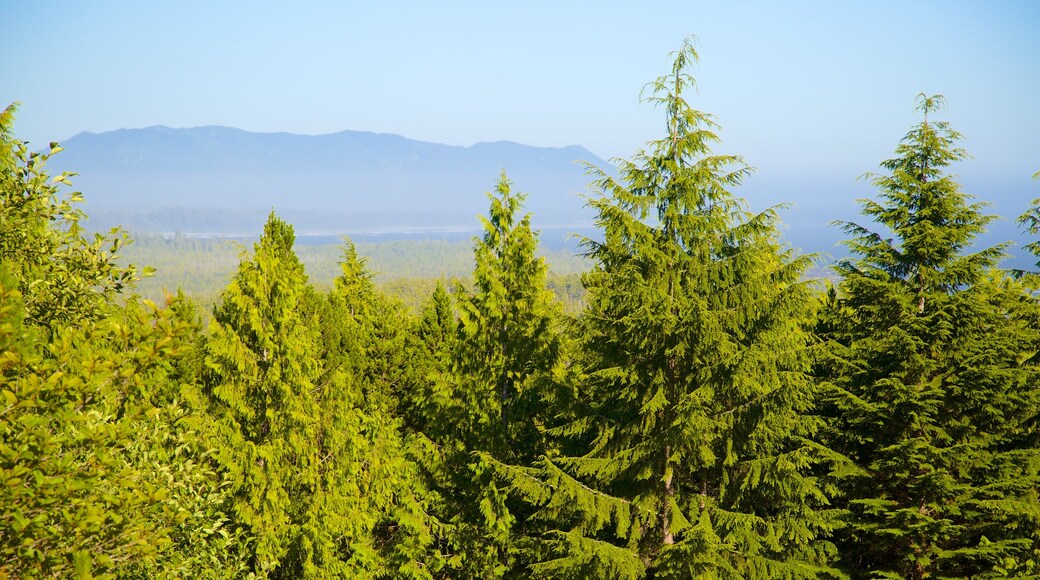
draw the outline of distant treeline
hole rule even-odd
[[[936,118],[943,98],[918,95],[920,120],[871,179],[878,196],[862,204],[863,223],[843,223],[851,258],[836,263],[833,284],[806,276],[815,263],[782,243],[776,210],[752,213],[733,191],[751,171],[740,157],[713,155],[717,125],[685,101],[696,51],[684,43],[669,74],[650,85],[650,100],[666,112],[667,134],[609,173],[592,170],[599,241],[587,244],[588,260],[538,255],[538,237],[505,173],[494,187],[481,235],[472,243],[343,244],[335,248],[297,245],[292,226],[272,213],[249,249],[207,240],[148,237],[129,247],[124,233],[85,235],[79,194],[63,195],[64,176],[47,175],[48,153],[33,153],[11,134],[13,106],[0,117],[0,578],[74,577],[297,578],[987,578],[1040,576],[1040,276],[997,268],[1004,246],[968,251],[990,220],[948,172],[965,154],[951,125]],[[127,256],[163,271],[203,295],[220,287],[211,307],[201,307],[182,291],[153,302],[140,296],[141,274]],[[1029,236],[1040,237],[1039,199],[1019,219]],[[552,292],[549,264],[562,270]]]
[[[246,241],[209,237],[195,237],[179,235],[136,234],[132,243],[123,249],[120,264],[146,264],[155,269],[152,275],[137,282],[136,290],[141,296],[159,302],[167,294],[182,290],[204,308],[214,304],[233,275],[243,254],[247,252],[256,239]],[[473,241],[432,240],[397,240],[373,242],[350,242],[359,256],[369,265],[373,280],[382,290],[402,300],[404,305],[414,310],[429,296],[438,279],[445,284],[457,279],[468,287],[473,268]],[[548,284],[568,312],[577,312],[581,305],[580,274],[589,268],[590,262],[573,249],[543,247],[539,248],[538,255],[545,258],[548,268]],[[331,288],[334,279],[339,275],[345,247],[341,242],[336,244],[315,244],[297,245],[296,252],[307,273],[309,282],[322,289]]]

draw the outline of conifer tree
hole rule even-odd
[[[368,562],[355,557],[358,565],[352,565],[351,574],[399,578],[426,578],[439,571],[444,563],[433,545],[436,522],[428,515],[431,500],[414,460],[413,443],[401,435],[401,422],[395,415],[399,393],[410,376],[404,344],[409,321],[400,308],[376,289],[364,260],[359,257],[353,244],[347,239],[340,274],[336,279],[324,314],[320,319],[326,346],[324,357],[327,380],[337,387],[324,389],[323,418],[335,422],[325,429],[328,434],[327,452],[341,467],[330,475],[329,486],[339,485],[337,507],[350,506],[349,512],[334,514],[349,524],[357,555],[369,551]]]
[[[537,256],[537,235],[531,230],[530,214],[519,216],[526,195],[511,191],[511,184],[503,172],[496,186],[487,217],[481,216],[485,233],[474,249],[474,290],[468,296],[459,285],[455,294],[465,297],[458,301],[460,331],[453,372],[458,382],[455,391],[466,413],[463,430],[469,449],[488,452],[500,460],[526,462],[544,451],[538,430],[540,403],[544,392],[546,375],[553,369],[559,355],[559,342],[554,324],[560,308],[546,285],[546,265],[544,259]]]
[[[373,380],[369,346],[380,339],[372,329],[378,326],[375,293],[364,267],[349,247],[335,291],[324,297],[307,285],[303,268],[293,250],[293,228],[272,214],[251,260],[244,260],[214,313],[214,323],[205,347],[207,372],[204,382],[217,425],[218,459],[236,483],[232,506],[235,523],[246,530],[250,572],[258,577],[297,578],[320,577],[395,577],[428,578],[437,565],[426,551],[431,540],[419,478],[406,456],[385,385]]]
[[[810,336],[806,329],[813,316],[811,293],[801,279],[811,261],[780,246],[775,209],[752,215],[730,191],[751,171],[739,157],[712,155],[717,126],[712,116],[692,109],[684,97],[694,82],[688,70],[698,58],[690,40],[676,54],[671,73],[650,84],[649,101],[666,109],[667,135],[620,166],[618,178],[592,167],[601,196],[591,200],[603,238],[584,241],[595,264],[585,278],[587,308],[577,326],[584,366],[575,401],[577,421],[555,431],[588,445],[580,457],[544,458],[536,470],[514,470],[514,489],[543,507],[534,519],[549,522],[544,561],[532,567],[534,574],[557,577],[619,577],[814,578],[826,572],[831,549],[823,537],[829,528],[824,490],[811,471],[827,453],[810,442],[818,423],[809,414],[816,390],[808,373]]]
[[[1004,245],[968,252],[990,219],[946,170],[967,155],[956,144],[962,137],[945,122],[928,119],[943,103],[942,97],[921,95],[916,103],[925,118],[902,139],[893,158],[880,164],[887,173],[867,175],[880,192],[878,200],[862,200],[863,212],[891,234],[890,238],[853,223],[843,223],[854,258],[838,262],[841,284],[823,313],[822,329],[829,342],[821,373],[830,380],[831,442],[855,463],[857,470],[842,483],[849,519],[839,541],[843,562],[853,576],[902,578],[969,577],[1034,574],[1038,524],[1036,422],[1040,391],[1036,365],[1029,360],[1038,349],[1037,306],[1020,285],[992,269],[1003,254]]]
[[[451,396],[445,378],[450,366],[458,324],[452,298],[443,284],[438,280],[431,295],[423,306],[418,319],[408,336],[407,350],[412,354],[409,367],[412,371],[408,389],[401,393],[399,411],[408,432],[419,434],[432,433],[442,418],[438,415],[447,406]]]
[[[411,362],[405,345],[412,318],[396,300],[380,292],[375,286],[365,260],[359,256],[353,243],[348,239],[345,243],[344,255],[341,264],[342,274],[334,280],[335,291],[331,294],[345,314],[340,323],[347,334],[344,353],[354,352],[354,371],[365,388],[372,391],[365,397],[372,400],[378,399],[383,412],[396,415],[398,401],[402,396],[402,390],[409,388]]]
[[[1017,222],[1026,229],[1029,234],[1035,236],[1040,234],[1040,197],[1032,201],[1028,210],[1017,219]],[[1040,260],[1040,238],[1027,244],[1024,248]],[[1040,180],[1040,170],[1032,176],[1034,180]],[[1036,265],[1040,268],[1040,262]]]
[[[291,226],[271,214],[252,260],[242,260],[237,273],[213,312],[213,322],[206,346],[206,393],[211,399],[210,411],[218,428],[219,460],[237,481],[232,509],[237,524],[247,529],[254,543],[247,548],[253,573],[261,577],[298,575],[308,564],[312,540],[303,531],[319,485],[320,456],[315,445],[318,409],[313,394],[315,381],[320,372],[315,324],[301,318],[298,305],[305,291],[306,279],[302,265],[292,250],[294,237]]]
[[[528,465],[547,448],[542,429],[551,408],[543,403],[552,388],[551,373],[558,363],[560,339],[556,324],[559,308],[546,284],[546,262],[536,255],[537,238],[530,225],[530,215],[519,216],[525,196],[513,192],[504,172],[496,186],[487,217],[482,217],[484,235],[474,243],[474,290],[468,293],[461,284],[456,284],[458,323],[450,340],[451,362],[431,389],[431,398],[421,415],[427,418],[425,433],[438,455],[425,462],[426,473],[442,500],[439,512],[451,528],[446,552],[454,575],[471,578],[500,577],[520,565],[511,539],[516,516],[508,505],[506,492],[496,475],[495,465]],[[440,334],[454,318],[444,292],[428,313],[427,332]],[[445,340],[427,335],[434,345]]]

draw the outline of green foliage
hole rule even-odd
[[[553,326],[560,308],[546,287],[546,265],[544,259],[536,257],[537,239],[530,226],[530,215],[516,218],[526,196],[511,193],[510,183],[503,174],[496,186],[496,195],[489,195],[491,204],[488,217],[480,217],[484,225],[484,236],[475,246],[474,291],[468,294],[457,284],[460,335],[454,359],[455,394],[463,410],[460,434],[469,449],[489,452],[500,459],[526,461],[545,451],[538,428],[546,377],[556,363],[560,346]]]
[[[1016,220],[1030,235],[1037,236],[1040,232],[1040,197],[1032,201],[1028,210]],[[1025,249],[1040,258],[1040,240],[1036,240],[1026,245]],[[1032,176],[1034,180],[1040,180],[1040,170]],[[1040,262],[1037,263],[1038,267],[1040,267]]]
[[[517,490],[542,508],[535,517],[549,523],[547,559],[533,568],[540,575],[557,577],[653,577],[814,578],[825,573],[833,550],[823,537],[832,525],[825,511],[827,496],[812,472],[829,453],[810,441],[818,422],[809,415],[816,390],[808,373],[810,336],[806,329],[813,317],[811,292],[800,280],[811,261],[780,247],[775,210],[752,216],[729,191],[751,171],[739,157],[711,155],[710,146],[718,140],[714,118],[689,107],[683,91],[695,83],[687,70],[698,57],[689,41],[676,55],[671,73],[650,84],[649,101],[666,109],[668,135],[620,166],[619,179],[590,167],[603,196],[591,199],[604,241],[585,241],[596,266],[585,277],[587,307],[577,327],[585,367],[574,399],[576,421],[555,431],[585,450],[573,457],[546,458],[514,483]]]
[[[12,127],[16,105],[10,105],[0,115],[0,257],[20,284],[21,297],[29,323],[45,326],[53,322],[71,323],[103,317],[105,308],[117,293],[131,286],[139,275],[133,264],[125,267],[119,265],[119,253],[130,240],[125,233],[115,228],[107,235],[96,234],[88,242],[80,224],[84,213],[73,204],[83,201],[82,193],[73,192],[67,198],[61,195],[60,186],[68,184],[72,174],[64,173],[51,179],[45,168],[47,160],[62,148],[52,143],[48,153],[29,152],[28,143],[13,138]]]
[[[357,542],[368,541],[379,565],[373,569],[375,575],[399,578],[428,578],[442,567],[442,561],[432,546],[436,524],[428,514],[431,499],[411,458],[418,453],[415,442],[403,438],[396,412],[405,390],[411,388],[412,364],[406,344],[410,321],[399,305],[377,290],[365,265],[348,239],[341,264],[342,274],[335,280],[321,328],[338,327],[338,331],[326,333],[326,372],[342,373],[342,387],[328,391],[324,417],[337,417],[344,422],[327,429],[330,445],[329,455],[338,459],[339,472],[331,474],[335,480],[349,482],[339,496],[357,504],[356,512],[347,517],[357,529]]]
[[[83,214],[72,208],[80,194],[61,200],[57,186],[68,178],[65,174],[50,182],[44,164],[49,154],[27,154],[27,145],[10,137],[13,106],[2,114],[0,217],[0,380],[4,397],[0,417],[0,576],[107,576],[145,570],[184,572],[187,560],[208,548],[197,544],[174,557],[171,552],[186,524],[209,526],[213,523],[180,493],[204,493],[210,481],[200,485],[199,473],[182,443],[192,436],[176,425],[191,414],[178,404],[170,380],[185,342],[192,341],[192,329],[171,310],[130,299],[123,307],[115,305],[116,296],[135,276],[135,269],[118,267],[115,252],[126,237],[84,239],[78,223]],[[171,438],[178,430],[182,438],[176,443]]]
[[[92,574],[101,576],[147,570],[180,574],[192,569],[191,561],[210,553],[206,569],[219,562],[226,571],[230,563],[219,551],[220,543],[198,544],[204,529],[216,530],[223,515],[216,510],[202,511],[210,496],[220,493],[209,470],[193,458],[194,435],[182,422],[192,416],[177,400],[154,406],[179,354],[186,328],[171,311],[136,302],[97,321],[73,326],[52,325],[50,334],[27,325],[16,282],[4,274],[1,341],[4,406],[0,426],[0,475],[4,482],[0,500],[3,506],[2,571],[18,576]]]
[[[248,545],[251,572],[259,577],[378,576],[428,577],[424,548],[431,542],[421,503],[421,492],[391,413],[392,405],[381,359],[367,348],[392,345],[379,330],[387,323],[367,274],[349,245],[334,292],[325,298],[307,286],[302,264],[293,252],[293,229],[272,215],[251,260],[244,260],[214,313],[214,323],[206,345],[206,389],[217,426],[218,460],[234,481],[233,511],[235,523],[244,528],[252,540]]]
[[[321,369],[317,356],[318,337],[313,321],[302,319],[298,306],[307,284],[303,268],[293,252],[293,229],[271,214],[252,260],[243,260],[236,275],[213,314],[213,322],[205,348],[204,388],[209,398],[218,448],[217,458],[223,468],[232,474],[235,483],[232,510],[235,522],[246,529],[254,542],[241,547],[249,550],[251,570],[260,577],[300,574],[310,562],[305,527],[320,486],[320,454],[315,444],[320,438],[314,418],[319,414],[313,391]]]
[[[412,403],[416,423],[439,452],[423,462],[429,482],[443,500],[438,510],[443,520],[451,525],[446,556],[453,575],[472,578],[502,577],[519,564],[510,540],[516,520],[495,470],[498,465],[526,465],[548,450],[542,427],[551,416],[553,406],[546,404],[553,388],[552,373],[559,359],[560,338],[556,323],[560,309],[546,285],[546,261],[536,256],[537,238],[531,229],[529,215],[518,217],[525,195],[512,193],[510,184],[503,173],[492,195],[489,215],[482,219],[485,234],[474,245],[473,291],[456,283],[455,292],[458,323],[450,312],[451,302],[445,290],[439,289],[425,311],[418,330],[429,376],[422,398]]]
[[[76,327],[53,327],[49,334],[30,327],[15,278],[4,272],[0,286],[0,370],[3,400],[0,418],[0,530],[0,572],[16,576],[98,574],[113,573],[131,561],[151,562],[170,542],[166,527],[181,515],[166,502],[169,492],[163,482],[154,480],[151,466],[134,462],[133,446],[155,444],[147,430],[161,427],[158,411],[137,404],[136,395],[146,385],[146,378],[170,355],[176,326],[170,323],[168,313],[151,307],[132,318],[108,317]]]
[[[131,562],[121,574],[148,577],[228,578],[240,576],[246,572],[248,563],[240,545],[249,542],[242,529],[232,527],[228,507],[233,482],[227,473],[218,469],[207,434],[210,423],[200,396],[198,384],[202,366],[202,326],[193,303],[180,293],[174,297],[168,297],[168,309],[158,322],[161,327],[171,327],[168,356],[139,381],[139,387],[131,399],[148,410],[144,415],[152,420],[139,422],[135,427],[139,437],[126,448],[128,461],[146,473],[153,484],[166,490],[163,513],[173,516],[155,521],[169,533],[170,543],[154,561]],[[126,316],[139,319],[148,311],[132,299],[125,306]]]
[[[1036,420],[1040,395],[1037,368],[1031,360],[1037,351],[1039,309],[1026,288],[991,270],[1003,252],[1004,245],[965,253],[992,217],[981,214],[982,204],[972,204],[945,168],[966,156],[955,144],[961,137],[944,122],[928,121],[943,99],[920,95],[917,103],[925,118],[908,133],[896,150],[897,157],[881,163],[887,174],[870,176],[880,193],[880,201],[863,200],[863,212],[894,235],[889,239],[853,223],[842,224],[852,237],[847,243],[857,258],[839,263],[840,293],[833,293],[820,323],[829,343],[821,374],[830,381],[830,440],[857,465],[842,484],[850,514],[839,544],[846,567],[857,576],[913,578],[996,576],[1034,566],[1040,506],[1037,502],[1038,467]]]
[[[948,123],[932,120],[944,99],[918,95],[923,116],[871,180],[881,194],[862,208],[883,232],[843,222],[854,257],[836,265],[841,282],[822,297],[806,278],[814,258],[796,255],[779,240],[777,207],[755,214],[732,192],[752,171],[739,156],[713,155],[719,125],[686,101],[697,53],[689,40],[676,55],[670,73],[648,85],[645,99],[664,109],[667,134],[609,172],[591,166],[600,236],[584,240],[586,258],[541,250],[519,195],[502,173],[472,248],[445,241],[295,247],[294,229],[272,213],[252,254],[221,241],[152,237],[123,251],[129,238],[119,230],[87,239],[78,191],[62,196],[69,174],[50,179],[45,164],[61,147],[37,154],[12,136],[14,105],[0,113],[0,577],[155,578],[819,578],[1038,577],[1040,567],[1040,276],[995,270],[1006,246],[969,251],[990,220],[946,171],[966,156]],[[166,274],[144,290],[164,307],[131,293],[139,275],[129,258],[158,262]],[[189,292],[206,304],[225,286],[207,320],[185,294],[159,291],[191,272]],[[1032,236],[1040,233],[1040,199],[1018,220]]]
[[[444,419],[440,413],[450,405],[451,393],[445,377],[450,367],[457,328],[457,321],[452,298],[444,286],[438,281],[420,312],[418,320],[409,334],[408,349],[412,357],[409,367],[413,373],[406,388],[399,393],[400,415],[404,420],[407,431],[419,434],[431,434],[439,430],[438,424]]]

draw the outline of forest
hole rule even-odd
[[[315,284],[295,243],[293,227],[272,212],[253,250],[236,255],[236,271],[218,296],[201,299],[185,289],[159,297],[139,291],[151,270],[126,262],[131,236],[120,229],[89,235],[70,174],[50,175],[45,165],[61,146],[36,153],[13,135],[15,105],[0,114],[0,578],[929,578],[1040,577],[1040,275],[998,267],[1008,245],[978,248],[973,243],[994,218],[960,186],[950,170],[967,155],[958,132],[940,116],[944,98],[920,94],[914,103],[921,116],[868,178],[877,195],[861,202],[861,221],[840,223],[850,253],[825,280],[811,276],[819,260],[793,251],[780,237],[781,206],[754,213],[735,192],[752,170],[741,156],[714,154],[719,128],[713,116],[690,106],[696,50],[686,43],[665,75],[648,85],[645,99],[663,113],[665,134],[613,168],[589,166],[598,234],[582,241],[581,273],[551,274],[520,194],[504,172],[492,189],[464,282],[429,281],[410,305],[376,282],[373,264],[345,240],[330,282]],[[1017,219],[1040,257],[1040,198]]]

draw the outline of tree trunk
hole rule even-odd
[[[670,525],[670,513],[674,497],[674,489],[672,481],[673,475],[673,471],[670,464],[671,446],[666,444],[664,455],[664,496],[662,502],[661,514],[662,540],[663,545],[672,545],[674,542],[674,537]]]

